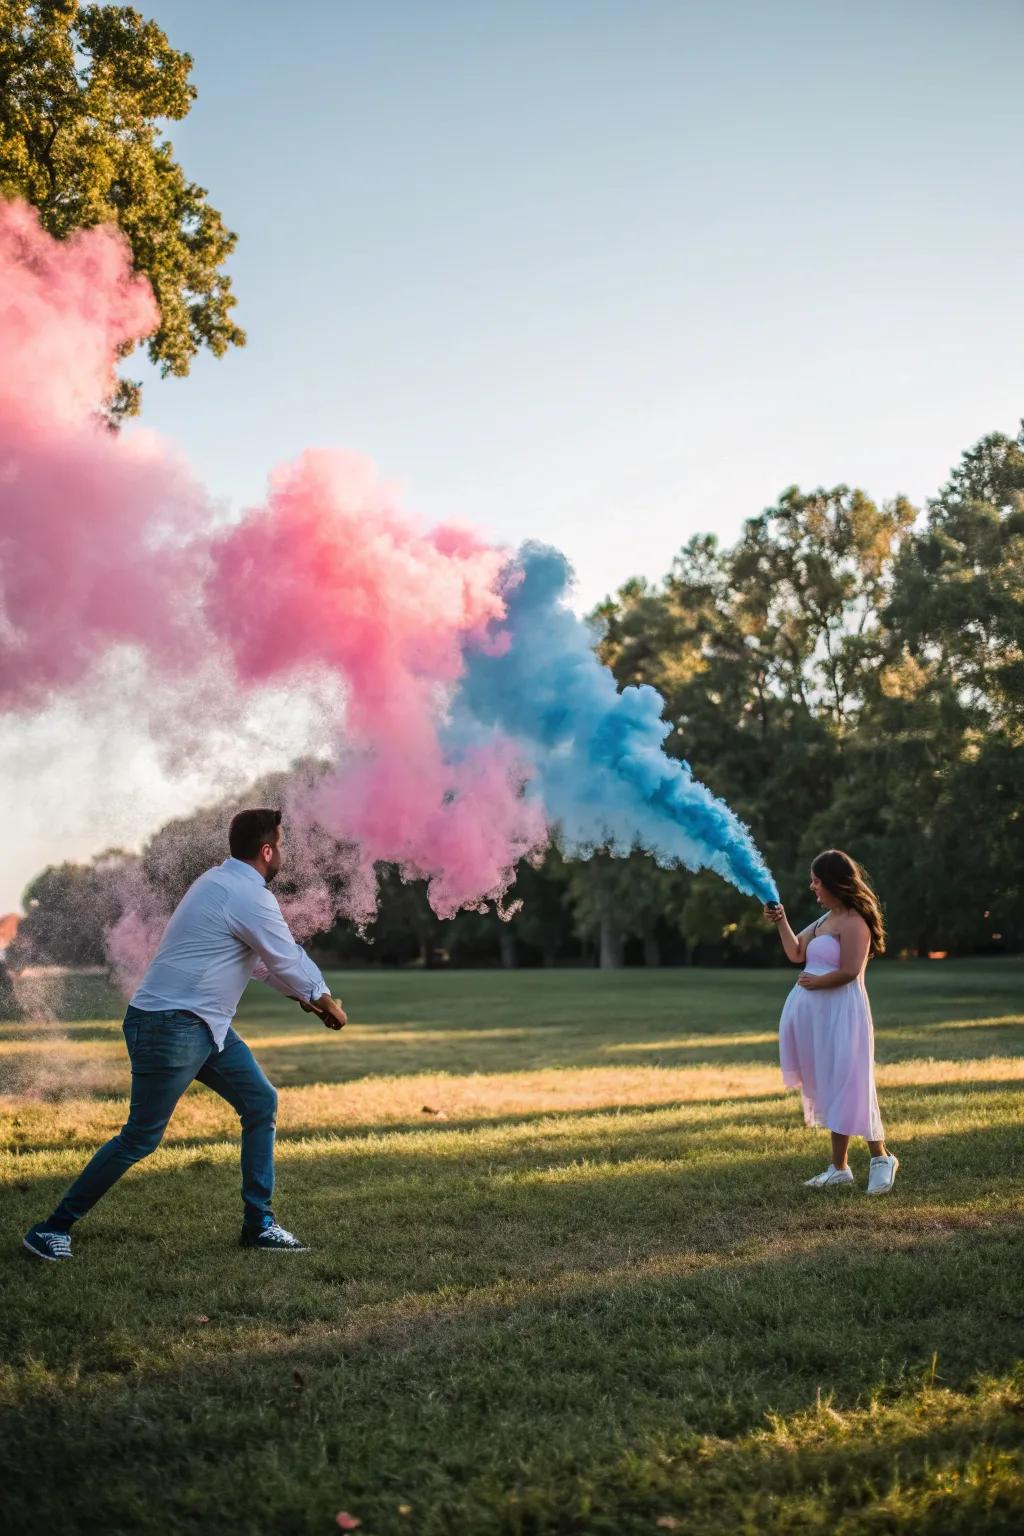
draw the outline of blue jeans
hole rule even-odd
[[[128,1120],[119,1133],[99,1149],[60,1201],[49,1222],[64,1229],[83,1216],[132,1165],[151,1154],[158,1147],[176,1104],[191,1082],[196,1079],[223,1097],[241,1117],[242,1195],[246,1225],[260,1228],[271,1214],[277,1095],[244,1040],[230,1027],[223,1050],[219,1053],[206,1023],[189,1011],[143,1011],[129,1006],[123,1026],[132,1069],[131,1099]]]

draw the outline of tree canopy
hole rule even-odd
[[[129,6],[81,4],[74,0],[0,0],[0,197],[21,197],[36,207],[44,227],[57,238],[102,223],[115,222],[130,243],[136,268],[150,279],[161,311],[160,326],[147,343],[149,355],[165,374],[184,376],[201,346],[219,356],[246,338],[231,316],[236,301],[223,265],[237,242],[202,187],[188,179],[161,125],[185,118],[196,98],[190,55],[173,49],[163,31]],[[124,380],[111,407],[114,416],[136,413],[141,386]]]

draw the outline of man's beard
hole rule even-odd
[[[280,865],[268,869],[265,878],[266,885],[270,885],[280,871]]]

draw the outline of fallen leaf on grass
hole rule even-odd
[[[361,1519],[352,1515],[346,1511],[340,1511],[336,1517],[336,1522],[339,1528],[346,1531],[350,1531],[358,1529],[362,1524]]]
[[[448,1116],[447,1112],[442,1108],[435,1108],[424,1104],[421,1111],[423,1114],[430,1115],[438,1119],[447,1120]]]
[[[210,1317],[204,1314],[198,1314],[193,1318],[193,1322],[200,1325],[210,1323]]]

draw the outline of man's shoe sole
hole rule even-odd
[[[239,1247],[244,1251],[253,1251],[283,1253],[305,1253],[311,1251],[309,1247],[304,1245],[297,1247],[288,1247],[280,1245],[263,1245],[256,1243],[239,1242]]]
[[[26,1236],[23,1240],[23,1247],[32,1255],[44,1261],[57,1263],[64,1262],[65,1259],[45,1252],[33,1246]],[[67,1261],[71,1259],[72,1255],[68,1254],[66,1257]]]

